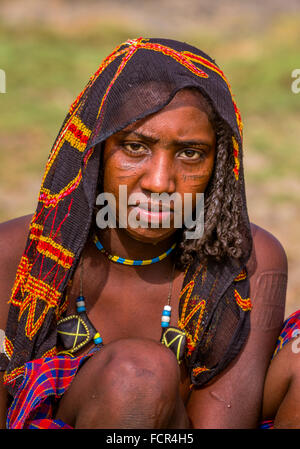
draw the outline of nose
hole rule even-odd
[[[170,194],[175,192],[176,188],[175,177],[172,156],[167,150],[163,149],[157,151],[155,155],[152,156],[145,168],[145,171],[141,179],[141,188],[145,191],[152,193],[161,193],[165,192]]]

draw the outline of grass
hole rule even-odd
[[[5,69],[7,82],[7,94],[1,94],[0,135],[2,142],[0,156],[0,190],[5,191],[11,189],[17,191],[29,178],[40,179],[48,153],[69,106],[104,57],[121,41],[139,35],[140,31],[126,25],[107,21],[104,25],[91,27],[83,33],[65,33],[44,27],[10,28],[0,23],[0,68]],[[206,36],[193,31],[185,40],[206,49],[213,54],[229,79],[243,118],[245,127],[245,151],[262,155],[266,164],[250,167],[247,176],[249,182],[263,183],[267,180],[288,177],[297,177],[300,170],[300,161],[298,147],[298,134],[300,94],[296,95],[291,90],[291,71],[297,67],[299,34],[298,21],[293,17],[284,17],[265,32],[246,34],[237,41],[236,36],[232,31],[222,34],[222,40],[217,32]],[[0,218],[6,218],[5,210],[0,210]]]

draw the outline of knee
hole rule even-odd
[[[118,379],[124,379],[127,385],[129,380],[136,385],[142,383],[144,387],[148,384],[154,384],[163,387],[170,385],[176,385],[179,380],[179,371],[177,362],[173,353],[161,344],[148,340],[140,340],[128,339],[117,342],[111,349],[111,357],[110,362],[107,366],[107,372],[111,378]]]
[[[124,398],[140,392],[154,400],[161,399],[174,398],[177,393],[180,378],[179,369],[176,358],[172,352],[161,344],[148,340],[123,339],[106,346],[106,360],[105,365],[101,370],[101,389],[105,387],[108,391],[113,389],[115,394]]]
[[[68,418],[67,422],[79,427],[98,428],[99,424],[105,428],[112,425],[116,428],[128,428],[151,428],[165,426],[174,412],[179,394],[179,369],[176,358],[172,352],[161,344],[148,340],[123,339],[106,345],[83,366],[61,405],[58,416],[62,419]]]

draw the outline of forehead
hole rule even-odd
[[[190,106],[197,107],[208,115],[211,115],[212,111],[212,107],[208,101],[198,89],[194,88],[186,88],[178,91],[166,107],[167,108],[171,108],[181,106]]]
[[[203,95],[197,89],[183,89],[178,91],[169,103],[159,111],[133,123],[124,128],[120,133],[129,133],[138,130],[149,130],[154,133],[165,134],[172,132],[182,136],[194,133],[201,133],[206,132],[211,135],[214,134],[214,127],[212,121],[213,114],[211,106]]]

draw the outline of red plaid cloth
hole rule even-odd
[[[300,310],[297,310],[297,311],[290,315],[285,322],[279,337],[278,338],[275,350],[273,356],[273,357],[292,339],[300,335]]]
[[[95,348],[87,354],[79,357],[74,357],[64,354],[46,358],[37,359],[25,364],[25,371],[23,381],[8,411],[7,420],[6,424],[8,429],[71,429],[71,427],[60,420],[53,419],[53,411],[58,399],[64,394],[69,387],[81,364],[94,353],[99,348]]]
[[[288,317],[284,323],[282,330],[278,338],[274,353],[272,358],[292,339],[300,335],[300,309]],[[274,429],[274,420],[266,420],[261,423],[260,426],[261,429]]]
[[[73,428],[61,421],[53,419],[53,410],[56,402],[67,390],[82,363],[96,351],[100,348],[95,348],[84,356],[74,357],[67,355],[60,355],[49,358],[38,359],[25,364],[25,372],[23,381],[18,391],[8,412],[7,421],[7,428],[12,429],[69,429]],[[300,310],[292,314],[285,322],[282,330],[277,342],[273,357],[276,355],[279,350],[293,338],[300,334]],[[270,429],[274,428],[272,419],[260,423],[260,429]]]

